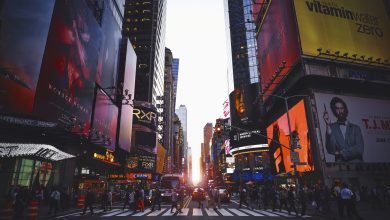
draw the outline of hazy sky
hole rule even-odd
[[[182,104],[186,105],[188,113],[187,128],[187,136],[189,145],[192,149],[193,157],[193,179],[199,178],[199,166],[200,148],[203,141],[203,128],[207,122],[215,123],[215,119],[221,117],[223,112],[223,103],[228,97],[227,63],[226,46],[225,26],[223,0],[167,0],[166,41],[166,46],[172,51],[174,58],[180,58],[177,97],[176,106]]]

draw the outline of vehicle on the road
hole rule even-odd
[[[204,189],[202,188],[195,188],[193,191],[192,195],[192,199],[195,200],[204,200],[206,196],[206,193]]]
[[[170,200],[170,199],[172,195],[173,189],[178,190],[184,187],[183,178],[181,174],[166,174],[162,176],[160,182],[160,188],[161,196],[163,200]]]
[[[219,193],[221,202],[226,202],[230,203],[231,195],[231,193],[225,188],[219,188]]]

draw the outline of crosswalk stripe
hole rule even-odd
[[[273,211],[269,209],[266,210],[269,212],[271,212],[281,216],[288,217],[292,217],[294,216],[281,212],[277,211]]]
[[[107,212],[104,213],[108,213],[101,216],[102,217],[106,217],[113,216],[122,212],[122,211],[118,209],[115,209],[111,210]]]
[[[150,211],[151,213],[151,208],[147,208],[149,209],[144,210],[144,212],[139,212],[131,216],[143,216],[149,213]]]
[[[228,209],[235,214],[239,216],[248,216],[248,215],[236,209],[232,208]]]
[[[261,214],[250,210],[248,209],[242,209],[240,210],[248,214],[255,216],[265,216]]]
[[[170,209],[172,208],[168,208],[168,211],[163,214],[162,216],[172,216],[176,213],[174,212],[169,211],[172,210]]]
[[[199,208],[193,208],[193,216],[203,216],[202,210]]]
[[[232,214],[226,210],[222,208],[223,209],[218,209],[218,212],[221,213],[222,216],[233,216],[233,214]]]
[[[127,216],[132,214],[135,212],[132,210],[128,211],[127,211],[123,213],[116,215],[119,216]]]
[[[156,211],[152,212],[146,216],[157,216],[166,211],[167,210],[169,209],[166,208],[164,208],[160,210],[154,210]]]
[[[253,211],[257,212],[266,216],[275,217],[279,217],[279,215],[277,215],[271,212],[260,210],[254,209]]]
[[[189,211],[189,208],[182,208],[182,213],[178,213],[177,217],[178,216],[187,216]]]
[[[304,218],[309,218],[312,216],[306,215],[300,217]],[[289,212],[287,210],[283,210],[280,212],[287,213]],[[293,213],[292,211],[291,213]],[[294,213],[295,213],[295,212],[294,211]]]
[[[219,216],[218,213],[216,213],[214,209],[205,209],[206,212],[208,216]]]

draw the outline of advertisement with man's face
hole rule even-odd
[[[331,94],[319,93],[315,93],[315,95],[323,149],[326,162],[355,163],[367,162],[372,163],[382,163],[389,162],[390,148],[389,150],[390,140],[390,100],[383,100]]]
[[[98,71],[98,58],[101,47],[101,31],[99,25],[85,1],[71,0],[66,1],[56,1],[49,32],[36,94],[36,99],[34,107],[34,113],[43,119],[60,123],[74,132],[87,134],[89,129],[90,125],[95,83],[95,76]]]
[[[303,54],[314,56],[318,56],[320,50],[323,54],[322,58],[336,59],[332,56],[326,57],[326,53],[334,54],[338,51],[339,60],[343,60],[345,57],[349,57],[349,63],[352,59],[356,62],[365,60],[367,62],[371,56],[371,65],[378,65],[377,62],[383,63],[385,59],[390,60],[390,53],[388,49],[390,46],[390,22],[386,14],[386,11],[382,0],[295,0],[294,2],[299,30],[301,45]]]
[[[283,77],[281,76],[287,73],[297,61],[300,53],[299,48],[298,39],[294,16],[292,1],[290,0],[272,0],[260,30],[257,36],[257,42],[259,58],[259,62],[262,91],[267,94],[273,91]],[[272,80],[273,76],[280,66],[283,66],[283,61],[285,61],[284,67],[281,71],[278,78],[277,76],[268,89],[266,89],[266,85]]]
[[[292,166],[290,144],[290,139],[287,114],[286,113],[268,126],[267,130],[270,158],[270,169],[276,173],[286,173],[291,172],[295,169]],[[305,163],[305,165],[297,165],[297,171],[304,172],[314,171],[313,159],[312,156],[306,115],[304,101],[302,100],[289,109],[290,124],[291,126],[291,133],[297,135],[293,141],[296,141],[295,145],[300,147],[294,150],[298,153],[299,161]]]
[[[31,114],[33,109],[34,99],[47,37],[49,31],[50,23],[55,1],[38,0],[33,1],[7,0],[0,3],[0,76],[0,113],[12,113]]]
[[[111,99],[100,89],[97,89],[96,100],[94,111],[94,114],[92,127],[94,132],[92,132],[91,137],[91,142],[95,142],[96,144],[101,145],[115,151],[116,137],[117,126],[118,110],[118,106],[114,105]]]

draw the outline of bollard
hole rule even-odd
[[[38,218],[38,208],[39,204],[38,200],[32,200],[29,205],[28,208],[28,220],[37,220]]]
[[[13,206],[11,202],[12,201],[6,201],[4,205],[4,207],[0,208],[0,220],[11,220],[13,217]]]
[[[82,194],[81,194],[78,199],[77,206],[78,209],[83,209],[84,207],[85,200],[85,196]]]

